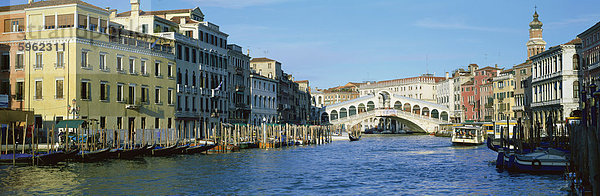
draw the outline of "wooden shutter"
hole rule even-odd
[[[55,27],[55,16],[53,15],[48,15],[50,16],[45,16],[45,29],[54,29]]]

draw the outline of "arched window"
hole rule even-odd
[[[188,70],[186,70],[185,73],[185,85],[186,85],[190,84],[188,82]]]
[[[578,81],[575,81],[573,84],[573,98],[579,98],[579,85]]]
[[[196,84],[196,78],[195,71],[193,71],[192,80],[192,86],[194,86],[195,88]]]
[[[574,54],[576,55],[573,55],[573,60],[572,58],[573,64],[573,70],[579,70],[579,58],[578,54]]]
[[[374,102],[370,101],[367,103],[367,111],[371,111],[374,110],[375,107]]]

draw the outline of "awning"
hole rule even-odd
[[[86,121],[82,120],[63,120],[59,122],[58,122],[56,126],[56,128],[78,128]]]
[[[0,124],[6,124],[14,122],[26,122],[26,121],[30,124],[34,124],[34,112],[32,111],[22,111],[14,110],[0,109]]]

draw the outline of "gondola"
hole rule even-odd
[[[170,145],[172,146],[164,147],[158,146],[152,149],[151,151],[151,155],[154,156],[167,156],[172,155],[172,154],[174,150],[177,146],[178,145]]]
[[[192,146],[186,149],[185,148],[185,153],[188,154],[190,154],[201,153],[211,149],[215,147],[217,145],[198,145],[196,146]]]
[[[349,135],[349,140],[352,141],[356,141],[360,140],[361,136],[355,137],[351,135]]]
[[[105,148],[103,149],[102,149],[94,151],[82,151],[78,153],[77,154],[74,158],[73,156],[73,161],[78,162],[94,162],[103,160],[109,158],[111,153],[110,152],[111,149],[109,148]]]
[[[114,158],[125,159],[132,159],[136,157],[140,156],[148,152],[148,145],[146,145],[141,147],[132,149],[121,149],[117,150],[116,157]]]
[[[174,150],[173,148],[173,153],[171,154],[186,154],[186,149],[190,147],[190,145],[179,145],[181,146],[177,146]]]
[[[33,155],[29,154],[14,154],[14,164],[21,165],[33,165],[31,164],[40,165],[54,165],[58,163],[63,161],[68,158],[68,154],[62,151],[58,151],[49,153]],[[9,165],[13,164],[13,154],[4,154],[0,156],[0,165]]]

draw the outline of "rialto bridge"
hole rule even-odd
[[[387,91],[380,91],[380,92],[333,105],[327,106],[321,116],[322,121],[329,121],[329,123],[338,125],[342,124],[347,127],[351,127],[360,123],[363,131],[367,129],[377,129],[383,131],[399,132],[401,130],[416,132],[433,132],[439,129],[439,124],[449,123],[449,109],[445,106],[417,99],[391,94]]]

